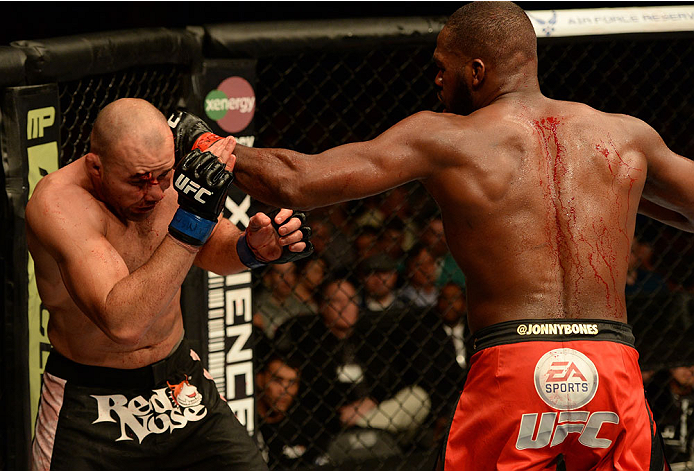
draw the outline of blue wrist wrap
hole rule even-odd
[[[241,262],[248,267],[252,269],[261,267],[266,265],[266,263],[259,261],[255,256],[249,246],[246,240],[245,234],[238,239],[236,246],[238,255]]]
[[[202,246],[207,240],[216,224],[216,221],[210,221],[187,211],[179,207],[172,220],[169,226],[169,230],[173,236],[185,243],[197,246]]]

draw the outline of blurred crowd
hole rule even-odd
[[[414,218],[407,187],[359,203],[357,211],[347,203],[312,212],[309,216],[315,253],[312,257],[296,263],[269,266],[262,274],[253,295],[258,419],[256,441],[272,469],[286,469],[309,464],[338,464],[351,460],[381,460],[413,451],[434,452],[464,383],[469,349],[466,323],[465,278],[448,252],[441,219],[434,210],[429,218]]]

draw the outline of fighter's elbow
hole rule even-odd
[[[306,209],[317,206],[311,199],[311,193],[308,187],[316,180],[310,160],[307,155],[289,151],[272,153],[272,159],[265,159],[273,162],[265,168],[249,171],[237,163],[236,178],[237,185],[244,191],[264,203],[275,206],[296,209]],[[260,161],[264,161],[261,157]]]
[[[294,209],[306,209],[307,201],[300,185],[291,180],[287,180],[286,182],[278,186],[277,197],[278,206]]]
[[[106,335],[113,342],[121,346],[130,347],[139,345],[144,335],[144,331],[143,330],[131,327],[125,327],[121,328],[112,328],[102,329]]]
[[[111,340],[120,345],[128,347],[136,346],[140,343],[142,336],[138,335],[133,335],[126,333],[115,335],[111,335]]]

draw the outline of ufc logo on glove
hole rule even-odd
[[[192,191],[196,192],[194,198],[194,199],[202,203],[207,203],[202,197],[204,195],[211,195],[212,192],[202,187],[198,184],[187,177],[183,174],[179,174],[175,182],[175,187],[183,192],[183,194],[187,194]]]

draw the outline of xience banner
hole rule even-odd
[[[226,277],[208,273],[207,284],[207,340],[205,361],[219,391],[228,401],[229,406],[251,435],[255,429],[253,355],[250,339],[252,331],[251,282],[251,272],[247,271]],[[201,95],[199,105],[191,110],[206,121],[213,131],[223,136],[234,135],[238,142],[247,146],[253,146],[255,129],[253,119],[256,111],[255,76],[256,60],[214,60],[205,62],[200,80]],[[250,217],[258,211],[250,197],[232,185],[225,206],[224,216],[243,231],[248,224]]]

